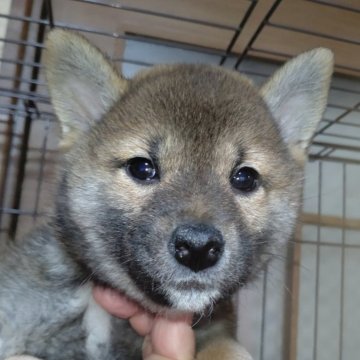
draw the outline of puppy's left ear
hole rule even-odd
[[[282,136],[296,159],[302,162],[306,159],[306,151],[312,138],[324,111],[325,110],[331,77],[333,70],[333,54],[330,50],[323,48],[318,48],[302,54],[288,62],[283,66],[272,76],[268,82],[264,84],[260,91],[272,114],[279,127]]]

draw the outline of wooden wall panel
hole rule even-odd
[[[96,6],[90,4],[67,1],[64,7],[64,0],[53,0],[54,17],[58,23],[73,25],[79,28],[87,27],[86,28],[109,33],[113,32],[130,33],[201,46],[222,50],[226,49],[234,34],[234,30],[226,29],[174,19],[131,11],[115,9],[110,7]],[[243,15],[239,14],[239,23]],[[100,43],[96,45],[102,47]]]
[[[283,62],[288,60],[294,55],[281,55],[267,52],[267,51],[254,50],[250,50],[247,55],[254,58],[261,59],[267,61]],[[335,65],[335,72],[352,77],[360,77],[360,69],[351,70]]]
[[[356,45],[317,36],[315,36],[295,31],[291,31],[270,26],[266,26],[262,32],[259,35],[252,48],[256,50],[288,56],[293,56],[310,49],[317,47],[327,47],[334,51],[337,66],[355,70],[360,70],[360,65],[359,61],[360,57],[360,45]]]
[[[235,33],[235,28],[239,25],[250,5],[251,0],[179,0],[175,1],[161,0],[122,0],[121,5],[122,9],[109,6],[102,6],[65,0],[53,0],[54,18],[63,25],[67,25],[101,31],[107,33],[132,34],[226,51]],[[255,34],[257,37],[248,50],[248,55],[270,60],[282,61],[303,51],[319,46],[330,47],[336,54],[336,71],[360,77],[360,13],[343,7],[356,8],[358,3],[360,9],[360,0],[326,0],[316,1],[294,0],[281,0],[266,26],[262,27],[269,12],[276,4],[276,0],[258,0],[250,16],[232,48],[232,53],[241,54],[248,48]],[[124,44],[111,38],[88,33],[87,36],[106,52],[118,58]],[[103,0],[104,4],[112,5],[111,0]]]
[[[196,45],[222,50],[226,50],[231,39],[233,37],[234,31],[203,25],[149,15],[132,12],[124,12],[120,14],[121,20],[120,25],[124,32],[133,33],[143,35]]]
[[[134,8],[141,9],[153,12],[181,17],[187,19],[203,21],[236,28],[239,24],[241,20],[251,3],[251,0],[224,0],[220,1],[216,0],[178,0],[174,1],[164,0],[123,0],[122,5]]]
[[[345,228],[349,230],[360,230],[360,219],[350,218],[343,219],[342,217],[326,215],[322,215],[311,213],[302,213],[300,219],[301,223],[303,224],[318,225],[328,227],[341,228]]]
[[[330,4],[341,7],[346,8],[357,10],[360,10],[360,1],[358,0],[322,0],[321,2],[325,3]]]
[[[260,24],[266,16],[269,11],[274,4],[276,0],[259,0],[256,6],[245,25],[233,47],[233,52],[241,54],[245,50],[252,38],[256,32]]]
[[[360,43],[360,13],[352,11],[340,9],[334,7],[307,1],[289,0],[284,0],[270,19],[270,23],[273,24],[288,26],[294,29],[312,32],[321,35],[325,35],[351,41]]]

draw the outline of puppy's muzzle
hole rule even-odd
[[[185,266],[195,272],[198,272],[214,266],[222,256],[224,247],[224,241],[221,232],[214,227],[204,224],[186,224],[176,228],[172,235],[169,247],[170,252],[181,265]]]

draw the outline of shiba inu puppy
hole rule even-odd
[[[259,90],[238,72],[207,65],[179,65],[157,66],[141,72],[130,81],[122,78],[99,50],[78,34],[56,29],[49,34],[44,55],[48,82],[54,108],[62,127],[62,145],[66,150],[59,177],[52,219],[23,240],[4,244],[0,255],[0,359],[17,354],[28,354],[49,360],[90,359],[140,359],[141,341],[124,321],[113,318],[97,306],[91,296],[92,284],[97,283],[119,290],[152,312],[188,312],[201,314],[215,308],[252,279],[274,251],[285,244],[293,233],[299,208],[306,151],[325,107],[333,65],[332,52],[321,48],[305,53],[287,63]],[[197,359],[240,359],[240,347],[221,326],[214,324],[200,335]],[[221,344],[214,349],[214,341]]]

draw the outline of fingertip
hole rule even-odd
[[[145,336],[149,334],[150,333],[153,326],[154,321],[154,317],[150,314],[144,311],[140,311],[130,318],[129,321],[134,330],[141,336]]]
[[[195,337],[194,332],[191,326],[188,322],[188,317],[183,318],[172,319],[161,317],[157,317],[154,322],[154,326],[151,332],[152,346],[153,352],[156,354],[167,358],[179,360],[190,360],[194,359],[195,353]]]
[[[99,286],[95,286],[93,289],[93,296],[96,302],[101,306],[107,311],[113,315],[122,318],[127,319],[135,314],[139,311],[138,305],[134,302],[130,300],[124,295],[112,289]]]

